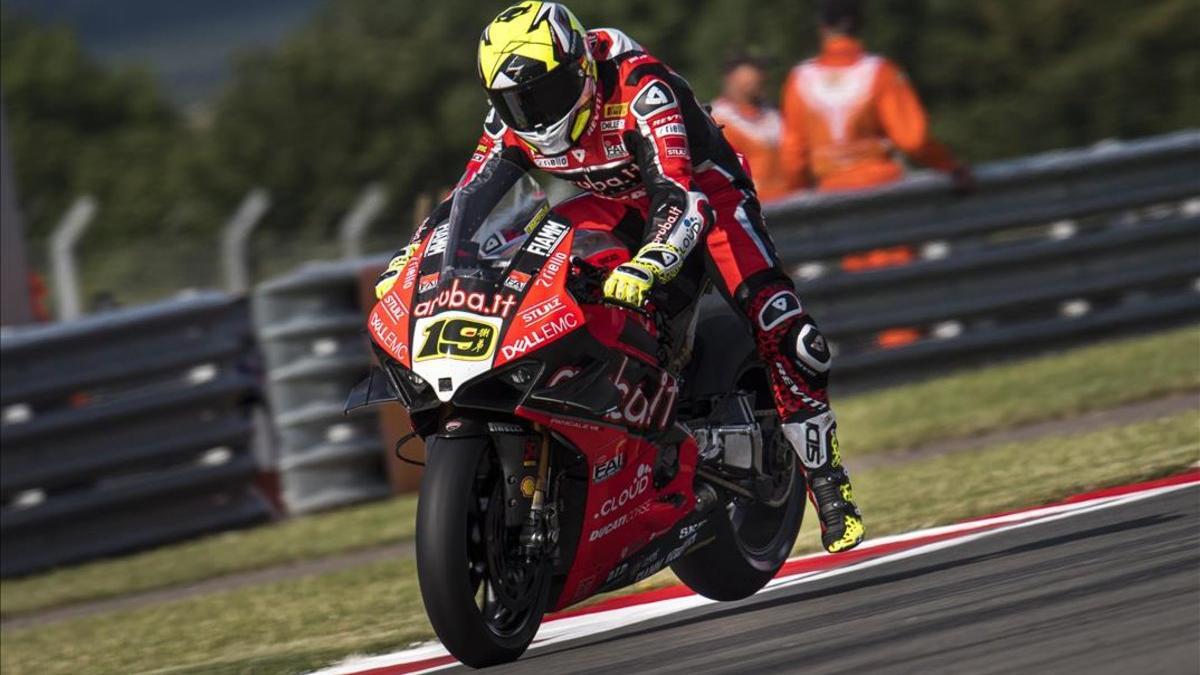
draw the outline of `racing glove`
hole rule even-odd
[[[683,255],[681,250],[669,244],[651,244],[643,247],[633,259],[616,267],[610,274],[604,285],[604,297],[614,302],[639,309],[644,305],[654,284],[668,282],[677,275],[682,265]]]
[[[375,284],[375,298],[380,299],[391,290],[398,278],[399,274],[417,250],[419,243],[411,243],[395,253],[385,269],[378,277]]]

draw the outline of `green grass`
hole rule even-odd
[[[414,562],[401,560],[370,564],[360,568],[221,593],[141,609],[120,611],[41,627],[0,632],[0,668],[6,675],[24,673],[133,673],[156,669],[184,673],[243,673],[292,672],[317,667],[357,650],[377,652],[396,648],[431,635],[416,586]]]
[[[414,535],[416,501],[413,496],[353,507],[317,516],[295,519],[256,529],[231,532],[125,557],[55,571],[21,579],[6,580],[0,586],[0,611],[5,615],[182,584],[242,571],[307,560],[409,539]]]
[[[979,369],[926,382],[848,398],[837,402],[842,448],[850,456],[916,446],[934,440],[964,436],[1042,420],[1061,418],[1087,411],[1181,391],[1200,389],[1200,327],[1195,326],[1156,335],[1117,341],[1009,364]],[[410,498],[359,506],[247,531],[229,533],[121,558],[74,567],[26,578],[0,582],[0,615],[12,614],[167,587],[235,573],[403,541],[412,537],[415,500]]]
[[[42,626],[0,631],[0,669],[7,675],[26,673],[131,673],[152,670],[177,673],[283,673],[321,666],[353,653],[377,653],[432,636],[420,604],[412,561],[394,561],[310,577]],[[855,477],[855,489],[865,513],[869,534],[880,535],[1058,499],[1079,491],[1175,473],[1196,463],[1200,456],[1200,415],[1191,412],[1134,425],[1083,435],[1006,445],[866,472]],[[801,534],[801,548],[817,541],[811,522]],[[649,580],[656,585],[670,582],[667,576]]]
[[[932,440],[956,438],[1028,423],[1064,418],[1085,412],[1153,398],[1172,393],[1200,389],[1200,327],[1192,326],[1155,335],[1116,341],[1002,365],[981,368],[917,384],[897,387],[835,401],[843,450],[848,456],[916,447]]]

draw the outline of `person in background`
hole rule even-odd
[[[723,134],[733,147],[745,157],[750,167],[760,201],[768,201],[785,195],[789,190],[778,167],[778,150],[782,120],[777,110],[764,102],[764,93],[766,74],[766,62],[743,52],[728,58],[723,67],[723,80],[721,94],[712,103],[712,116],[722,127]]]
[[[810,187],[823,191],[869,188],[901,179],[904,169],[894,154],[898,150],[919,163],[951,175],[956,192],[968,192],[974,187],[971,171],[930,135],[926,113],[911,84],[897,66],[881,56],[866,52],[858,38],[864,19],[860,0],[818,0],[818,14],[822,43],[821,54],[794,67],[781,90],[782,128],[779,163],[789,190]]]

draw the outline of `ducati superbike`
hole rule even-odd
[[[540,186],[519,167],[501,160],[456,193],[448,218],[432,227],[390,290],[369,313],[368,330],[380,366],[350,394],[346,410],[389,401],[402,403],[427,450],[416,523],[416,555],[420,590],[430,622],[445,647],[463,663],[477,668],[517,659],[532,641],[545,614],[636,582],[668,567],[695,592],[719,600],[735,600],[754,594],[774,576],[790,552],[801,523],[806,489],[793,449],[784,437],[749,331],[730,311],[701,311],[710,304],[695,293],[681,302],[656,301],[651,312],[604,303],[600,289],[607,271],[629,258],[628,249],[609,232],[573,228],[552,212]]]

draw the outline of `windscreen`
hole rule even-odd
[[[528,235],[549,213],[549,203],[542,188],[524,169],[509,161],[501,159],[489,162],[475,178],[456,191],[451,210],[441,274],[443,279],[457,276],[497,281]]]

